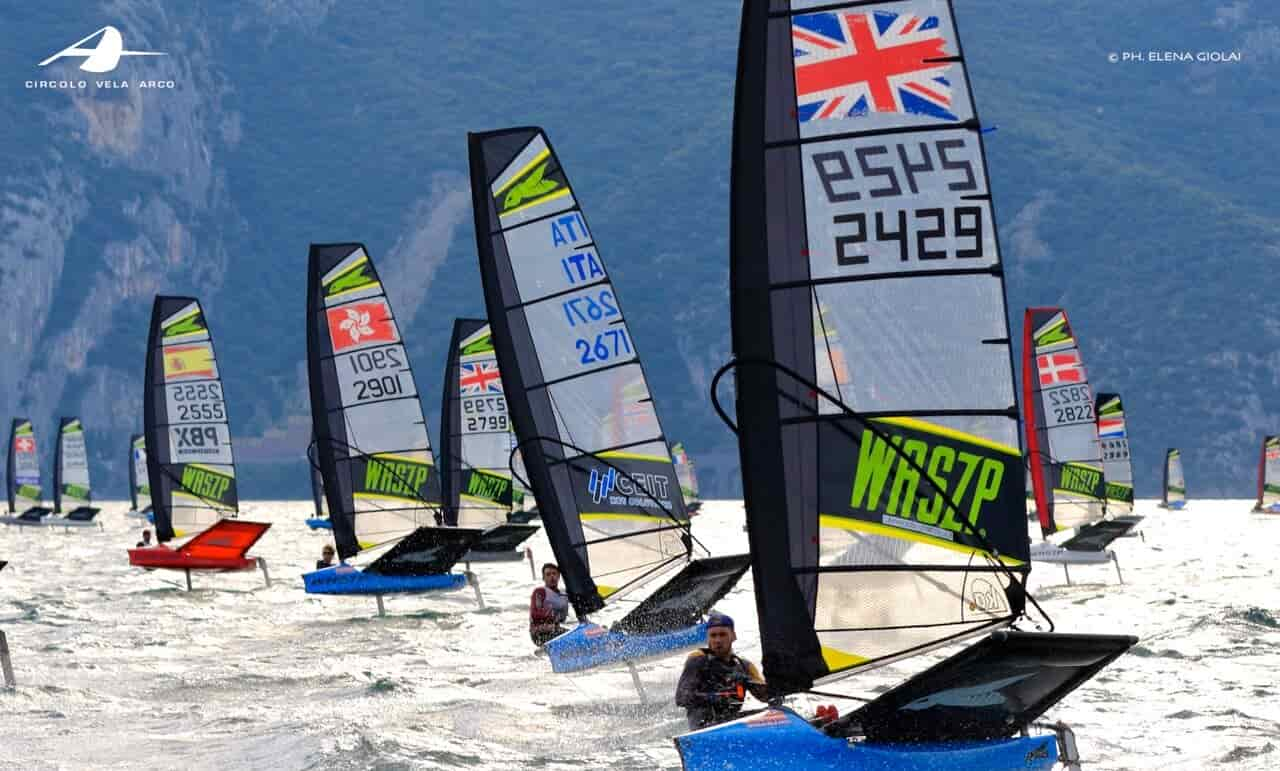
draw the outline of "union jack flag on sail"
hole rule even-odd
[[[499,394],[503,393],[500,375],[497,364],[489,362],[480,362],[476,363],[461,363],[459,382],[461,396],[470,396],[486,394]]]
[[[798,15],[792,18],[792,28],[798,120],[802,123],[814,120],[862,117],[870,112],[926,115],[947,121],[958,121],[952,106],[952,87],[948,71],[954,63],[939,60],[950,56],[938,17],[880,11],[839,11]]]

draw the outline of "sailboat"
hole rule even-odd
[[[727,373],[735,375],[736,422],[769,709],[674,739],[686,769],[1050,769],[1072,745],[1069,729],[1035,725],[1042,713],[1137,641],[1133,637],[1015,632],[1007,628],[1024,615],[1029,559],[1023,469],[1003,281],[980,133],[949,2],[842,3],[803,13],[781,3],[745,2],[740,40],[731,174],[730,287],[733,360],[715,374],[712,394]],[[808,720],[781,704],[785,696],[981,634],[984,638],[837,719]],[[881,41],[896,44],[892,63],[904,77],[876,81],[887,59],[866,59]],[[721,419],[735,423],[716,400]]]
[[[96,525],[101,529],[101,522],[94,521],[101,508],[90,506],[92,495],[84,430],[79,417],[61,417],[58,429],[54,465],[54,513],[64,516],[49,518],[48,524],[66,527],[87,527]]]
[[[1163,469],[1162,490],[1162,499],[1159,505],[1162,508],[1177,510],[1183,509],[1186,504],[1186,488],[1180,451],[1175,448],[1168,448]]]
[[[1258,466],[1257,499],[1252,512],[1259,513],[1280,513],[1280,436],[1266,436],[1263,441]]]
[[[686,509],[690,515],[696,514],[701,506],[697,479],[693,463],[690,459],[682,443],[678,442],[671,447],[672,457],[677,476],[686,505]]]
[[[1095,414],[1102,453],[1106,502],[1109,517],[1115,521],[1133,526],[1142,521],[1142,516],[1134,514],[1134,495],[1132,465],[1126,419],[1122,400],[1118,393],[1099,392],[1095,402]],[[1138,533],[1130,529],[1124,536],[1132,536]]]
[[[478,254],[488,316],[510,415],[542,521],[580,625],[546,643],[544,649],[555,672],[579,671],[610,664],[633,662],[704,644],[706,633],[704,615],[741,577],[749,564],[746,555],[692,559],[695,543],[671,457],[619,299],[565,173],[544,132],[535,126],[469,134],[469,159]],[[640,602],[607,628],[589,621],[590,615],[620,606],[625,597]]]
[[[271,583],[265,562],[246,554],[272,525],[238,519],[238,492],[230,429],[221,374],[208,324],[200,303],[195,297],[157,295],[153,304],[144,377],[144,428],[148,482],[154,516],[157,546],[135,548],[128,551],[131,566],[184,571],[189,590],[193,572],[218,572],[262,569],[268,587]],[[171,540],[194,536],[177,548],[166,546]]]
[[[0,523],[22,526],[44,526],[53,510],[43,505],[37,441],[31,421],[25,417],[12,419],[7,465],[8,516],[0,517]]]
[[[305,589],[310,594],[375,595],[380,614],[384,613],[383,595],[454,590],[473,585],[479,603],[484,604],[472,574],[449,572],[482,535],[479,529],[433,527],[440,504],[440,487],[414,377],[402,337],[376,269],[363,244],[339,243],[310,246],[307,305],[307,358],[315,448],[340,565],[303,574]],[[374,551],[378,556],[360,568],[345,562],[363,551]]]
[[[311,530],[332,530],[332,524],[329,517],[326,503],[322,476],[317,462],[313,456],[315,444],[314,435],[311,446],[308,450],[308,463],[310,471],[311,487],[314,509],[314,516],[306,519],[306,523]]]
[[[1076,336],[1065,311],[1056,307],[1029,307],[1024,314],[1023,359],[1023,396],[1025,427],[1033,490],[1044,540],[1031,546],[1032,560],[1061,564],[1070,582],[1069,565],[1113,563],[1120,578],[1118,557],[1106,546],[1132,528],[1135,522],[1107,520],[1106,491],[1103,454],[1095,412],[1095,401]],[[1063,540],[1050,538],[1069,531],[1071,535]]]
[[[484,534],[464,559],[475,561],[519,561],[525,557],[519,546],[538,530],[538,526],[509,522],[510,514],[520,506],[524,497],[514,481],[510,466],[514,436],[488,322],[481,319],[455,319],[445,370],[441,417],[442,516],[445,525],[484,528]]]
[[[144,519],[152,519],[151,514],[152,507],[148,479],[145,437],[141,434],[133,434],[130,439],[130,454],[128,464],[128,470],[131,508],[126,514],[132,517]]]

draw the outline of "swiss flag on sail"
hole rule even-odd
[[[1076,350],[1067,352],[1047,354],[1037,356],[1037,361],[1040,385],[1045,386],[1054,385],[1062,383],[1081,383],[1084,379],[1079,354]]]
[[[338,353],[350,348],[367,345],[371,343],[390,343],[399,341],[398,333],[387,302],[381,298],[372,300],[352,303],[327,310],[327,320],[334,353]]]

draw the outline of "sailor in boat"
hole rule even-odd
[[[137,543],[135,548],[150,548],[156,545],[151,540],[151,533],[149,529],[144,529],[142,532],[142,540]]]
[[[721,613],[712,613],[708,620],[707,647],[693,652],[688,657],[677,687],[675,700],[677,705],[685,708],[690,729],[696,730],[737,718],[742,708],[746,693],[750,693],[762,701],[767,701],[767,691],[764,679],[755,665],[733,653],[733,644],[736,640],[733,618]]]
[[[559,589],[560,571],[556,564],[547,563],[542,566],[543,585],[535,588],[531,596],[530,613],[530,633],[532,641],[539,646],[567,631],[561,625],[567,620],[569,606],[568,597]]]
[[[322,558],[316,562],[316,570],[333,567],[334,563],[335,551],[332,545],[326,544],[322,550]]]

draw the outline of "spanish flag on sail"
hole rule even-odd
[[[166,346],[163,351],[164,373],[166,381],[213,378],[217,377],[216,365],[211,345],[207,342],[193,344]]]

